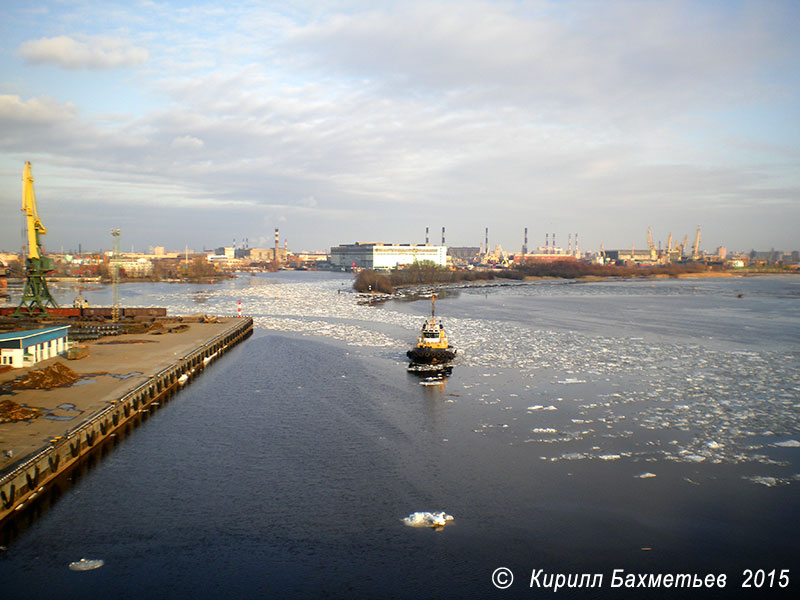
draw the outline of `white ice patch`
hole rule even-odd
[[[598,458],[605,461],[610,461],[619,460],[622,456],[618,454],[606,454],[604,455],[599,455]]]
[[[753,476],[749,477],[743,477],[753,483],[763,485],[767,487],[772,487],[776,486],[779,482],[778,478],[767,476]]]
[[[78,561],[71,562],[68,566],[70,570],[77,571],[86,571],[96,569],[101,567],[104,565],[104,561],[101,559],[90,559],[82,558]]]
[[[655,478],[656,474],[649,472],[645,472],[643,473],[635,476],[635,477],[640,479]]]
[[[407,517],[401,519],[404,524],[411,527],[417,527],[442,528],[450,521],[454,520],[454,516],[442,512],[416,512],[412,513]]]
[[[589,381],[606,387],[583,399],[550,397],[564,410],[541,404],[527,407],[528,411],[552,410],[544,424],[563,432],[557,436],[540,432],[538,443],[567,444],[579,439],[621,438],[639,439],[634,432],[645,431],[653,441],[640,460],[775,465],[775,460],[764,451],[800,447],[791,424],[796,421],[800,383],[798,355],[759,350],[718,350],[699,344],[664,341],[656,346],[639,336],[593,335],[547,329],[547,320],[510,327],[502,320],[446,316],[448,335],[459,345],[460,365],[476,370],[463,389],[476,391],[483,407],[514,400],[522,389],[500,388],[479,394],[487,384],[501,381],[504,369],[525,377],[544,376],[552,387],[563,390],[583,390]],[[324,336],[347,343],[359,353],[398,360],[416,339],[422,316],[396,310],[392,301],[380,307],[359,303],[359,295],[349,293],[350,279],[281,281],[268,276],[256,276],[203,289],[203,310],[211,314],[234,314],[239,298],[259,329],[285,331],[295,335]],[[151,296],[152,305],[166,306],[171,314],[191,314],[198,310],[191,296],[170,291]],[[522,284],[517,289],[524,297],[556,294],[553,286]],[[585,429],[578,435],[569,433],[571,425]],[[571,410],[573,400],[581,405],[577,414]],[[519,424],[511,422],[505,431],[514,431]],[[625,458],[633,447],[619,448]],[[757,435],[771,441],[754,443]],[[592,293],[603,293],[600,285]],[[518,439],[528,441],[520,431]],[[473,284],[454,287],[469,289]],[[581,458],[598,458],[589,454]]]

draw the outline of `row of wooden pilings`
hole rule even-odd
[[[24,458],[0,477],[0,522],[21,510],[43,492],[52,481],[72,468],[83,458],[101,446],[103,442],[141,414],[159,406],[159,400],[172,393],[227,350],[252,334],[253,322],[251,316],[235,320],[231,327],[171,365],[152,376],[70,430],[64,436],[55,439],[47,446]]]

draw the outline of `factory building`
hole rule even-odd
[[[67,339],[70,326],[61,326],[43,329],[27,330],[0,334],[0,365],[18,368],[32,366],[41,361],[65,353],[67,349]]]
[[[330,260],[333,265],[342,268],[389,269],[418,262],[429,261],[441,266],[447,266],[447,246],[441,245],[393,244],[356,242],[355,244],[348,244],[332,247]]]

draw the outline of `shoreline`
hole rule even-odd
[[[403,298],[414,295],[414,290],[421,290],[423,294],[428,290],[434,292],[444,289],[456,289],[511,286],[516,285],[522,285],[527,282],[544,281],[561,281],[566,284],[589,283],[608,281],[629,281],[659,279],[703,279],[765,277],[773,276],[786,277],[798,277],[800,273],[782,272],[783,273],[755,272],[705,271],[696,273],[682,273],[674,275],[664,274],[652,274],[637,276],[609,276],[589,275],[581,277],[527,276],[521,279],[508,279],[500,278],[484,279],[456,282],[425,283],[405,284],[396,286],[394,292],[390,294],[375,291],[371,292],[352,291],[362,298],[361,303],[366,304],[378,304],[389,300]]]

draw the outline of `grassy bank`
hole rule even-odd
[[[387,273],[381,273],[371,270],[360,271],[354,283],[354,290],[361,292],[377,292],[391,294],[395,288],[406,286],[457,283],[476,281],[488,281],[499,279],[521,280],[530,277],[546,277],[572,279],[591,279],[613,277],[679,277],[694,274],[708,273],[710,269],[704,264],[674,264],[661,266],[645,267],[588,264],[575,261],[556,261],[547,263],[530,262],[512,269],[501,269],[462,271],[455,271],[429,263],[419,263]]]

